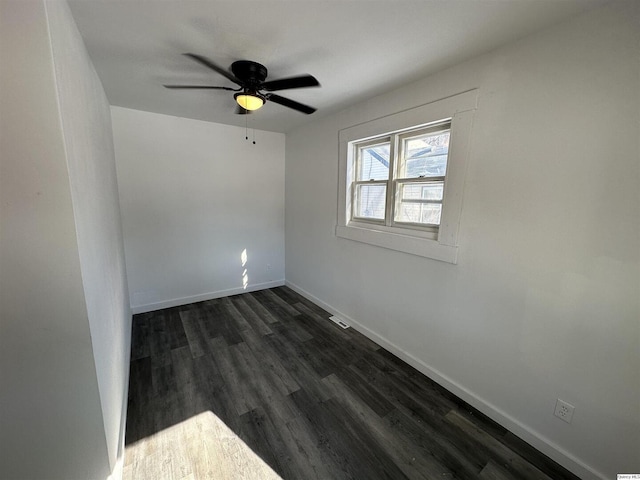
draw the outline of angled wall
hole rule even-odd
[[[108,104],[65,2],[8,2],[1,2],[0,116],[1,128],[0,203],[0,293],[1,299],[0,370],[0,469],[7,478],[103,479],[118,474],[117,465],[122,445],[127,382],[130,322]]]

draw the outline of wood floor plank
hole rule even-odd
[[[263,335],[273,334],[273,331],[269,327],[248,305],[242,296],[238,295],[239,296],[229,297],[234,305],[247,321],[253,330],[255,330],[258,334]]]
[[[521,480],[536,479],[578,480],[576,477],[354,329],[343,330],[328,319],[329,313],[287,287],[217,299],[136,315],[133,320],[124,479],[256,479],[265,480],[358,479],[441,479]]]
[[[273,456],[275,463],[274,469],[279,472],[285,478],[298,478],[303,479],[312,478],[314,473],[313,469],[308,465],[299,461],[297,454],[297,444],[293,440],[289,429],[287,428],[286,423],[282,422],[278,413],[270,410],[266,404],[264,409],[262,407],[250,412],[257,427],[260,431]]]
[[[304,342],[314,337],[310,334],[298,320],[299,312],[280,300],[277,296],[272,296],[267,294],[263,291],[259,291],[251,293],[271,315],[276,318],[290,330],[291,335],[295,336],[299,341]],[[293,314],[289,313],[289,310],[293,311]],[[278,298],[277,302],[274,298]]]
[[[178,309],[168,309],[163,311],[165,314],[166,324],[169,337],[170,349],[173,349],[188,345],[188,341],[184,330]]]
[[[293,305],[297,303],[301,303],[321,316],[328,319],[331,315],[331,314],[319,306],[290,288],[286,287],[278,287],[271,290],[282,298],[283,298],[289,303]]]
[[[336,399],[333,398],[321,404],[330,413],[333,424],[331,432],[336,431],[337,425],[341,426],[339,434],[335,436],[349,453],[351,463],[363,478],[373,478],[377,477],[403,480],[408,478],[395,462],[389,452],[384,449],[368,431],[368,427],[349,414]]]
[[[288,330],[282,331],[278,329],[287,339],[292,344],[296,357],[302,361],[314,371],[317,378],[320,379],[346,366],[339,361],[337,360],[316,341],[312,339],[306,342],[302,342],[294,343],[289,335],[292,333]]]
[[[279,306],[283,311],[292,316],[297,316],[300,312],[295,308],[280,297],[270,290],[263,290],[258,292],[274,304]]]
[[[234,331],[237,338],[240,332],[246,329],[252,328],[251,325],[244,316],[238,310],[229,297],[221,299],[221,304],[226,310],[229,314],[231,318],[235,323],[235,328],[229,326],[229,329]],[[240,338],[238,338],[238,342],[242,342]]]
[[[152,314],[148,313],[140,314],[134,316],[132,323],[132,330],[131,361],[133,361],[150,356],[149,321]]]
[[[350,338],[349,334],[343,329],[330,320],[326,315],[321,315],[301,302],[298,302],[293,305],[294,310],[312,320],[320,327],[325,334],[339,337],[345,340],[349,340]]]
[[[264,370],[271,379],[274,384],[280,391],[283,395],[287,395],[301,388],[283,365],[274,351],[254,330],[250,329],[240,332],[243,339],[250,349],[255,357],[259,359]]]
[[[254,452],[267,464],[273,469],[281,472],[281,466],[278,461],[275,453],[265,437],[262,415],[257,409],[252,409],[240,416],[240,421],[239,434],[246,444],[251,445]]]
[[[268,465],[245,444],[241,437],[237,435],[233,429],[223,423],[214,415],[206,413],[200,415],[198,419],[201,425],[198,429],[201,434],[193,436],[203,444],[204,451],[198,455],[197,451],[194,455],[196,459],[194,463],[206,463],[207,468],[196,471],[199,475],[195,478],[209,478],[213,480],[231,478],[252,478],[270,480],[280,478]],[[239,426],[234,429],[239,432]],[[204,461],[198,460],[203,457]]]
[[[235,406],[237,402],[230,392],[229,387],[223,376],[219,370],[213,355],[207,355],[192,360],[196,371],[196,383],[198,390],[202,396],[202,411],[208,411],[214,414],[231,429],[237,427],[239,417]]]
[[[426,445],[428,451],[462,478],[472,478],[486,462],[486,456],[478,456],[473,448],[473,444],[470,440],[453,437],[454,442],[446,433],[454,430],[444,422],[444,415],[457,406],[445,398],[435,401],[428,401],[428,397],[423,397],[409,386],[402,383],[402,377],[392,375],[388,369],[384,371],[377,370],[364,361],[351,366],[350,369],[356,374],[361,377],[363,382],[377,389],[380,395],[386,399],[397,408],[387,416],[388,420],[405,435],[409,437],[419,445]]]
[[[242,415],[258,407],[259,402],[254,391],[246,382],[247,381],[246,372],[238,369],[237,362],[232,355],[226,343],[220,336],[211,340],[211,351],[216,364],[221,374],[230,393],[231,397],[235,399],[235,408],[238,415]]]
[[[297,384],[309,394],[320,401],[330,399],[330,393],[324,388],[320,382],[321,377],[317,374],[308,361],[309,359],[307,354],[296,347],[291,343],[274,334],[270,336],[265,337],[265,341],[272,347],[274,352],[279,358],[282,365],[286,368],[290,375]]]
[[[292,341],[299,343],[305,342],[314,338],[314,337],[305,327],[304,323],[301,322],[299,316],[292,316],[282,311],[277,313],[279,321],[277,325],[273,325],[271,329],[277,329],[277,331],[281,332],[286,330],[287,337]],[[272,310],[268,311],[272,313]]]
[[[501,437],[502,443],[511,450],[526,459],[547,475],[555,480],[576,480],[577,477],[560,465],[550,460],[547,456],[540,452],[512,433],[508,431]]]
[[[380,417],[384,416],[391,412],[395,407],[386,399],[374,385],[364,382],[352,369],[346,368],[339,371],[335,374],[339,379],[353,391],[356,396]]]
[[[167,365],[162,365],[157,367],[153,367],[151,371],[152,394],[155,398],[162,397],[177,389],[176,379],[170,351],[166,356],[168,357],[170,363]]]
[[[297,477],[312,480],[319,480],[337,478],[341,478],[336,470],[334,465],[322,453],[321,449],[318,448],[319,440],[315,431],[309,428],[304,419],[300,417],[296,417],[287,422],[285,425],[290,434],[289,436],[283,435],[283,437],[289,444],[289,450],[294,453],[297,463],[304,472],[303,476]]]
[[[163,314],[158,314],[151,318],[149,322],[149,336],[148,340],[149,348],[149,353],[152,359],[152,367],[154,368],[171,365],[171,360],[170,353],[171,349],[170,340],[167,324],[166,316]]]
[[[369,351],[376,352],[382,348],[377,344],[353,328],[347,328],[346,331],[350,337],[350,341],[358,348],[364,352]]]
[[[128,407],[127,428],[125,434],[125,439],[126,443],[131,443],[136,442],[146,437],[154,432],[153,418],[146,414],[153,400],[153,393],[151,360],[149,356],[130,361],[130,385],[128,395]]]
[[[180,311],[180,316],[191,353],[194,358],[207,354],[208,349],[207,341],[209,337],[202,329],[202,326],[200,320],[201,313],[196,310]]]
[[[480,473],[478,478],[481,480],[512,480],[512,476],[509,472],[498,466],[494,461],[490,460]]]
[[[171,350],[171,352],[174,377],[178,391],[190,383],[195,383],[196,375],[193,360],[192,350],[190,346],[186,346]]]
[[[297,323],[303,327],[313,339],[323,342],[327,347],[337,350],[338,353],[344,357],[351,357],[353,353],[357,348],[349,343],[350,337],[346,335],[342,329],[329,320],[325,320],[319,321],[310,317],[305,313],[299,313],[296,319]]]
[[[258,405],[268,405],[272,410],[277,413],[279,420],[284,422],[296,416],[295,410],[291,404],[291,400],[286,394],[282,394],[272,382],[272,378],[264,370],[249,348],[244,342],[230,347],[229,349],[234,360],[236,369],[242,372],[242,376],[248,388],[256,395]]]
[[[249,293],[244,296],[244,299],[248,306],[264,321],[269,324],[279,323],[279,319],[272,314],[254,297],[252,293]]]
[[[153,397],[152,396],[153,389],[151,372],[152,370],[150,357],[149,356],[130,361],[130,386],[128,392],[128,397],[136,404],[144,405],[148,404]]]
[[[389,413],[384,419],[386,423],[395,433],[393,437],[404,439],[407,449],[413,452],[416,457],[422,457],[431,458],[433,462],[445,466],[450,475],[455,478],[472,480],[476,478],[479,471],[485,463],[485,458],[472,454],[467,450],[468,444],[462,445],[440,434],[438,430],[431,428],[420,421],[419,417],[413,417],[400,409],[396,409]]]
[[[396,411],[389,414],[389,419],[396,422],[398,426],[408,429],[404,433],[414,435],[416,440],[428,445],[428,450],[452,469],[457,471],[465,470],[477,473],[488,460],[486,452],[478,449],[474,439],[462,435],[446,421],[444,417],[448,412],[441,403],[435,404],[427,402],[415,397],[415,393],[408,389],[395,377],[386,373],[378,372],[371,373],[365,378],[374,386],[396,407]],[[457,460],[462,454],[468,463],[475,466],[472,468],[462,468],[461,462]],[[447,399],[442,399],[446,407]]]
[[[451,411],[445,417],[449,422],[456,426],[462,431],[476,439],[478,444],[487,450],[487,452],[494,460],[508,468],[515,475],[524,480],[534,479],[543,480],[551,480],[550,478],[530,463],[508,448],[503,444],[490,435],[483,431],[456,411]]]
[[[243,341],[239,335],[240,327],[245,329],[246,321],[239,322],[234,316],[235,311],[230,311],[229,306],[230,303],[223,301],[228,299],[218,299],[214,302],[210,301],[204,303],[203,308],[204,314],[201,318],[200,321],[208,335],[210,339],[221,335],[229,346]]]
[[[438,463],[431,455],[424,455],[412,438],[401,435],[395,435],[394,428],[386,420],[382,418],[352,392],[350,388],[341,381],[337,376],[333,374],[323,379],[323,383],[327,385],[335,392],[335,396],[345,407],[351,411],[351,415],[358,418],[367,426],[369,434],[375,438],[378,443],[384,447],[394,461],[407,477],[414,479],[422,479],[439,478],[448,474],[452,475],[451,471],[442,464]]]
[[[277,295],[291,305],[295,304],[295,303],[299,302],[299,298],[295,294],[290,288],[283,286],[277,287],[270,289],[273,293]]]
[[[388,478],[387,474],[383,475],[377,469],[378,465],[372,465],[369,455],[360,456],[361,450],[359,445],[354,446],[355,440],[342,420],[335,416],[335,408],[327,408],[327,402],[319,402],[307,395],[303,389],[290,395],[302,413],[301,417],[306,423],[305,428],[313,428],[318,437],[318,447],[326,462],[331,465],[336,474],[336,478],[356,479],[361,478]]]
[[[371,375],[380,379],[387,383],[392,383],[394,387],[405,393],[406,395],[415,399],[420,403],[424,403],[428,408],[437,410],[442,415],[459,406],[460,402],[453,401],[449,396],[440,394],[440,389],[435,387],[432,381],[423,376],[419,377],[416,381],[413,376],[413,372],[402,369],[398,369],[396,365],[388,362],[379,351],[374,354],[367,354],[360,360],[354,362],[353,368],[366,378]]]

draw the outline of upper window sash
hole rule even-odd
[[[359,142],[355,145],[356,151],[355,155],[356,167],[356,181],[383,180],[389,180],[392,172],[391,161],[394,152],[391,143],[391,136],[384,136],[384,137],[373,139],[366,142]]]
[[[451,118],[443,122],[439,122],[426,128],[411,130],[397,135],[398,153],[398,163],[395,175],[396,179],[413,178],[430,178],[438,176],[446,177],[446,170],[449,152],[449,140],[451,132]],[[429,139],[430,143],[421,146],[419,150],[410,155],[408,144],[423,139]],[[409,171],[409,162],[417,163],[419,160],[422,165],[413,165],[414,172]]]

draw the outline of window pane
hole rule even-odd
[[[386,190],[386,185],[376,184],[371,185],[358,185],[356,191],[356,199],[354,216],[364,218],[377,219],[384,220],[385,216]]]
[[[411,183],[402,185],[402,199],[405,200],[409,199],[436,200],[443,200],[443,190],[444,186],[443,182],[433,182],[431,183]]]
[[[363,147],[358,147],[358,181],[377,180],[388,180],[389,176],[390,142],[386,142],[380,144]]]
[[[396,220],[396,221],[401,222],[417,223],[422,224],[439,225],[440,221],[442,206],[441,204],[419,203],[409,203],[401,202]]]
[[[402,178],[416,178],[421,177],[444,176],[446,171],[450,132],[448,131],[443,131],[430,134],[403,139],[403,170],[400,175]]]

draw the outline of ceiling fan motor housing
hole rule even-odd
[[[235,77],[244,82],[248,86],[257,87],[267,78],[267,68],[259,63],[245,60],[232,62],[231,70]]]

